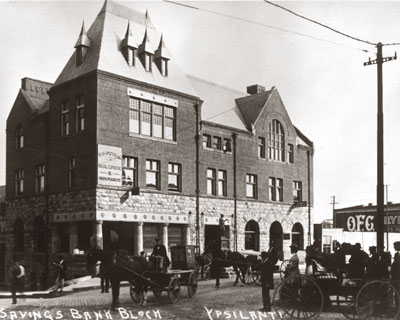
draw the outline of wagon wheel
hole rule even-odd
[[[379,280],[375,280],[366,283],[359,291],[356,298],[356,308],[358,316],[363,319],[380,319],[384,318],[391,319],[395,319],[399,317],[400,313],[400,298],[399,294],[393,285],[385,281]]]
[[[173,277],[170,281],[168,287],[168,296],[169,300],[172,304],[176,302],[178,300],[180,291],[180,286],[179,281],[177,278]]]
[[[290,260],[283,260],[281,264],[279,269],[280,275],[281,280],[283,280],[285,276],[285,273],[290,262]]]
[[[303,319],[301,320],[316,318],[322,312],[324,301],[321,289],[316,282],[311,277],[304,275],[295,275],[287,278],[282,281],[275,290],[274,293],[273,303],[275,311],[283,317],[287,314],[290,318]]]
[[[188,294],[191,299],[196,293],[197,291],[198,282],[197,279],[197,274],[194,270],[190,275],[189,277],[188,284]]]
[[[244,279],[244,283],[249,285],[254,283],[255,280],[254,279],[253,271],[251,267],[249,266],[246,271],[246,272],[243,277]]]
[[[161,297],[162,293],[162,289],[154,289],[153,291],[153,295],[157,298]]]
[[[356,309],[355,304],[355,297],[353,296],[344,296],[345,300],[340,300],[340,298],[344,298],[341,296],[337,296],[337,304],[338,306],[343,305],[342,309],[341,307],[341,312],[346,318],[354,320],[355,319],[359,319]]]
[[[139,303],[142,304],[143,302],[144,297],[142,292],[139,292],[135,287],[133,283],[131,283],[130,288],[130,295],[133,302],[139,304]]]

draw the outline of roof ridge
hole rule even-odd
[[[242,91],[236,90],[238,89],[233,89],[223,85],[207,80],[194,76],[195,75],[186,74],[187,77],[196,80],[201,81],[208,84],[216,86],[220,88],[234,92],[239,94],[243,94],[246,95],[246,93]]]

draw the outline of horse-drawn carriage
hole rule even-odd
[[[167,291],[170,303],[175,303],[179,298],[181,290],[181,286],[187,286],[188,297],[192,298],[197,293],[197,264],[195,258],[199,253],[199,247],[191,245],[187,245],[185,246],[177,246],[171,247],[171,265],[172,269],[161,272],[152,270],[146,271],[141,275],[147,279],[148,290],[152,291],[154,296],[158,298],[161,296],[163,291]],[[133,301],[137,303],[143,302],[140,289],[135,287],[136,281],[133,279],[130,286],[130,294]]]
[[[292,318],[303,319],[310,319],[318,317],[324,309],[332,304],[336,304],[341,313],[346,317],[350,319],[376,319],[374,318],[397,319],[400,315],[400,297],[395,285],[388,279],[354,278],[342,269],[335,267],[324,267],[317,261],[312,258],[311,263],[310,273],[306,275],[303,274],[285,277],[281,283],[275,288],[273,299],[274,308],[282,316],[288,316]],[[331,297],[336,297],[332,301]]]

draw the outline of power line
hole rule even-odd
[[[277,7],[294,15],[298,17],[306,20],[328,29],[343,36],[347,37],[353,40],[357,41],[371,45],[375,46],[378,44],[369,41],[360,39],[340,31],[322,23],[299,14],[293,11],[282,6],[267,0],[264,0],[264,2],[273,6]]]
[[[168,0],[162,0],[165,2],[176,5],[182,6],[187,8],[205,12],[218,15],[229,18],[245,22],[264,27],[296,35],[332,44],[363,52],[371,52],[367,50],[343,44],[337,42],[322,38],[313,36],[306,34],[270,25],[264,23],[251,20],[215,11],[189,5]],[[370,44],[372,43],[367,43]]]

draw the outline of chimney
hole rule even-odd
[[[252,95],[265,92],[265,87],[264,87],[260,85],[256,84],[254,85],[248,86],[247,89],[247,93]]]

